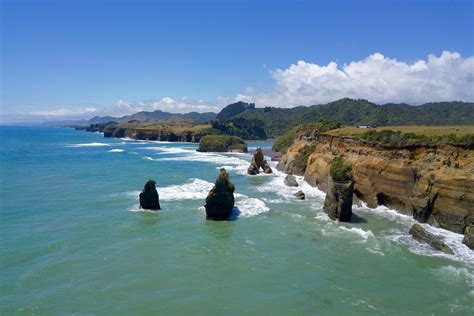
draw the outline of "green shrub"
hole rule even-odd
[[[284,152],[292,145],[296,137],[296,134],[297,128],[292,128],[284,134],[278,137],[277,138],[274,143],[272,147],[272,151]]]
[[[352,166],[349,164],[344,163],[343,159],[341,157],[337,156],[333,159],[332,164],[330,170],[330,174],[333,180],[337,182],[341,182],[348,181],[352,179]]]
[[[295,167],[299,169],[304,172],[306,168],[308,159],[311,154],[313,153],[317,146],[313,145],[306,145],[298,151],[298,154],[295,158],[294,163]]]
[[[330,130],[336,129],[340,127],[340,123],[333,121],[322,119],[314,123],[311,123],[299,125],[289,130],[284,134],[280,136],[276,139],[274,144],[272,147],[273,150],[283,152],[287,150],[293,143],[295,139],[299,133],[311,131],[313,130],[318,133],[324,133]]]

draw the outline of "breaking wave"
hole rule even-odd
[[[162,187],[157,187],[161,201],[193,200],[202,200],[203,204],[208,193],[212,188],[214,184],[210,182],[196,178],[192,178],[186,183],[179,185],[174,185]],[[235,201],[235,206],[239,209],[240,213],[239,217],[249,217],[270,211],[270,208],[265,203],[265,202],[257,198],[251,198],[246,195],[238,193],[234,193]],[[127,196],[138,200],[139,191],[133,191],[124,193]],[[139,210],[138,206],[133,206],[129,211],[135,211]]]
[[[94,142],[90,143],[88,143],[76,144],[68,145],[68,147],[97,147],[106,146],[110,146],[110,144]]]

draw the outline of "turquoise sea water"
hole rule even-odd
[[[359,219],[357,223],[334,223],[322,213],[323,193],[299,180],[301,188],[288,188],[283,185],[284,174],[249,176],[244,173],[252,156],[244,154],[220,154],[196,153],[196,144],[145,142],[120,139],[106,139],[101,135],[64,128],[38,127],[0,127],[1,190],[0,237],[0,314],[76,314],[249,315],[399,315],[442,315],[449,314],[472,315],[474,311],[474,253],[461,243],[462,236],[430,227],[433,233],[446,235],[446,242],[456,251],[454,256],[442,254],[412,240],[407,233],[413,220],[382,207],[372,210],[362,207],[353,209]],[[221,166],[226,166],[236,187],[236,202],[241,214],[237,220],[229,222],[206,222],[203,202]],[[138,194],[147,178],[156,179],[163,211],[143,212],[138,209]],[[302,188],[308,198],[304,201],[297,201],[291,194]],[[257,146],[270,147],[271,143],[250,143],[250,150]]]

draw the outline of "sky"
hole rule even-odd
[[[151,1],[75,0],[47,1],[1,0],[1,113],[3,120],[23,118],[82,118],[97,115],[122,115],[144,110],[162,110],[171,112],[216,111],[236,100],[255,102],[257,107],[270,106],[287,107],[325,103],[345,97],[362,98],[378,103],[403,102],[415,105],[426,102],[455,100],[474,101],[474,14],[473,1],[383,1]]]

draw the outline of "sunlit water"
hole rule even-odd
[[[410,218],[381,207],[375,210],[356,206],[357,223],[336,223],[328,219],[321,210],[325,194],[299,180],[300,188],[290,188],[283,185],[284,175],[278,172],[271,175],[248,176],[245,172],[251,158],[250,154],[221,154],[197,153],[195,144],[146,142],[123,139],[106,139],[102,135],[62,128],[0,127],[1,137],[1,242],[1,291],[0,314],[183,314],[270,315],[430,314],[442,315],[453,313],[468,315],[474,313],[474,253],[460,243],[463,236],[431,228],[432,233],[447,235],[446,242],[455,250],[455,255],[444,255],[412,240],[407,233],[413,222]],[[236,189],[236,205],[240,211],[239,219],[229,222],[205,221],[204,200],[222,166],[229,170]],[[163,210],[159,212],[143,212],[138,209],[138,194],[148,177],[156,180]],[[292,194],[301,188],[307,194],[307,201],[298,201]],[[270,147],[271,143],[250,143],[250,151],[257,146]]]

